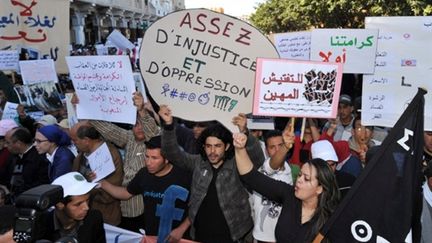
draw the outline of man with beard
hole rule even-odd
[[[231,132],[219,124],[208,127],[204,130],[199,138],[200,155],[193,155],[185,152],[180,149],[177,142],[175,127],[171,110],[165,105],[161,105],[159,115],[164,124],[162,135],[162,152],[172,163],[193,173],[189,209],[189,218],[192,224],[191,235],[194,240],[207,243],[212,242],[217,243],[242,242],[253,226],[250,205],[248,199],[248,194],[241,181],[238,174],[235,160]],[[263,164],[264,158],[260,144],[251,134],[246,147],[251,159],[259,167]],[[247,120],[243,113],[233,118],[233,124],[238,126],[241,132],[247,132],[246,124]]]

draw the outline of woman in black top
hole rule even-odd
[[[242,180],[252,189],[261,194],[269,199],[282,204],[282,210],[276,226],[275,233],[277,242],[292,242],[296,243],[305,242],[312,242],[319,231],[331,214],[337,205],[339,198],[339,192],[334,174],[326,162],[320,159],[313,159],[305,163],[302,167],[294,186],[270,178],[260,173],[255,169],[244,147],[246,143],[247,138],[244,134],[238,133],[233,135],[237,167]]]

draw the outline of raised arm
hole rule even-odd
[[[126,145],[128,140],[128,133],[126,129],[121,128],[118,126],[110,122],[97,120],[90,120],[89,122],[103,137],[105,139],[110,142],[115,144],[123,149]]]
[[[275,180],[261,173],[257,172],[257,170],[253,169],[253,165],[245,148],[246,143],[247,139],[246,135],[241,133],[235,133],[233,136],[233,143],[235,150],[235,157],[237,168],[242,180],[252,189],[263,195],[271,200],[278,202],[282,202],[287,195],[289,195],[292,190],[292,186],[280,181]]]
[[[283,166],[285,161],[286,155],[293,145],[294,144],[295,136],[293,129],[290,123],[287,123],[287,124],[282,134],[284,144],[283,145],[270,159],[270,167],[275,170],[279,169]]]
[[[247,138],[246,144],[245,145],[246,151],[248,154],[250,159],[256,168],[259,168],[263,163],[265,159],[265,157],[261,148],[261,146],[257,138],[249,134],[249,131],[247,127],[247,118],[245,114],[243,113],[239,113],[238,115],[233,117],[232,122],[235,125],[239,128],[239,132],[242,133],[246,134]]]
[[[192,155],[185,152],[181,150],[177,140],[174,121],[171,109],[165,105],[160,105],[159,115],[163,123],[162,137],[161,135],[162,141],[161,148],[162,146],[162,152],[165,156],[170,162],[187,170],[192,171],[195,167],[197,163],[201,162],[200,155]]]
[[[235,158],[238,171],[240,175],[243,175],[248,173],[252,170],[254,166],[248,155],[246,148],[245,148],[247,140],[247,136],[245,134],[241,133],[234,133],[233,136],[233,145],[235,149]]]

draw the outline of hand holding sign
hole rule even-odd
[[[109,175],[116,170],[115,169],[115,168],[113,160],[107,144],[104,142],[103,144],[99,146],[96,150],[87,157],[90,167],[92,171],[93,172],[88,175],[86,175],[91,177],[91,182],[96,182],[104,178]]]

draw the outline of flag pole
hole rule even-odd
[[[306,117],[303,117],[302,120],[301,132],[300,136],[300,140],[301,142],[303,141],[305,128],[306,122]]]

